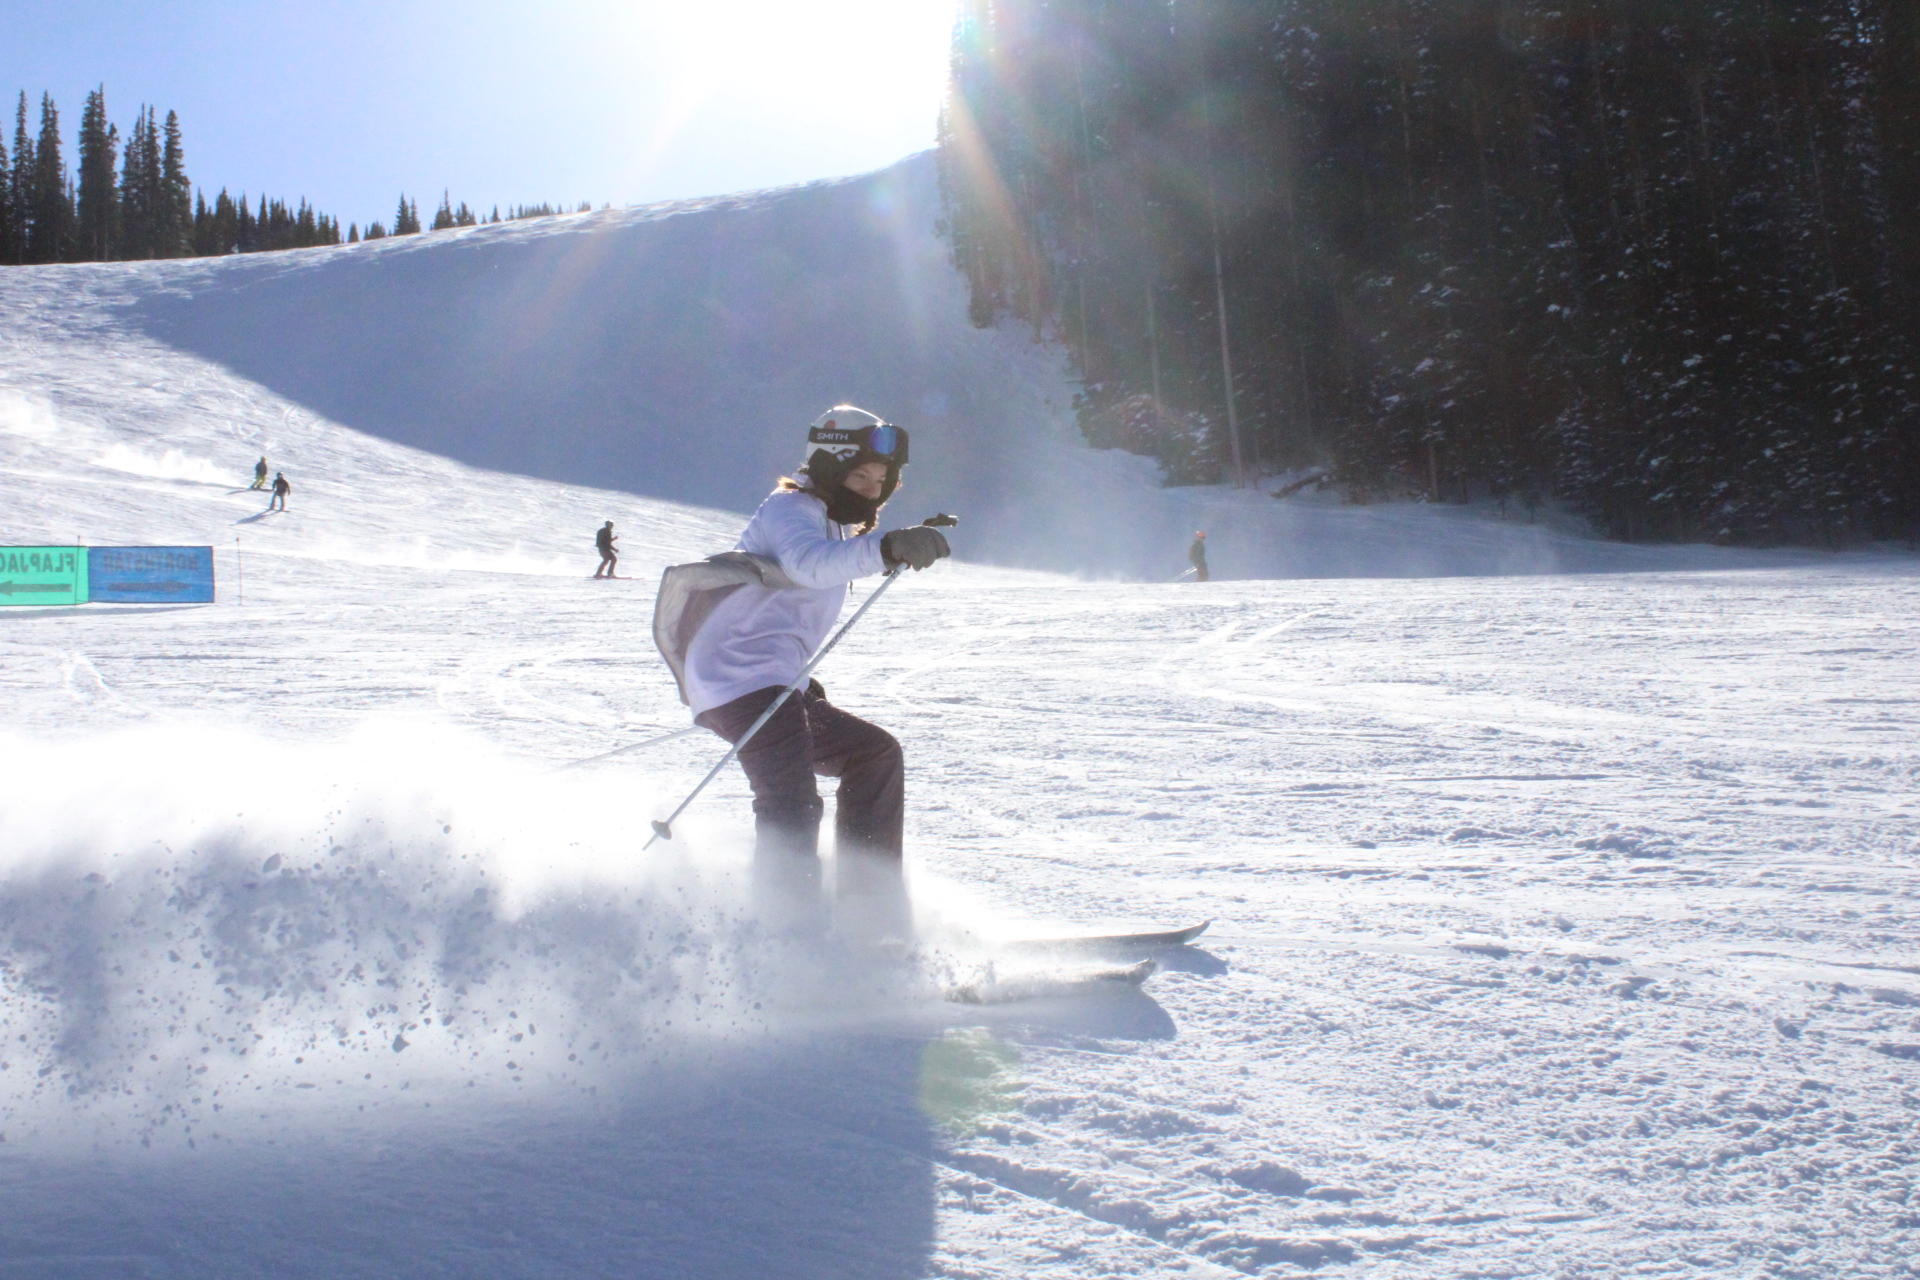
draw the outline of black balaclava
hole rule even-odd
[[[885,499],[868,498],[848,488],[841,482],[829,492],[819,493],[826,505],[829,519],[838,524],[859,527],[875,521]]]

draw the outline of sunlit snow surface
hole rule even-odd
[[[910,759],[909,865],[928,930],[1007,934],[1218,921],[1135,995],[981,1010],[929,999],[915,973],[767,937],[751,906],[744,783],[732,772],[649,854],[643,835],[716,758],[716,739],[693,735],[578,769],[560,766],[686,723],[646,630],[658,567],[728,545],[739,515],[477,470],[357,433],[121,321],[125,302],[172,267],[7,273],[0,373],[0,541],[214,542],[223,601],[207,608],[0,609],[0,1276],[1092,1276],[1124,1275],[1897,1275],[1920,1253],[1912,1186],[1920,1105],[1920,932],[1914,924],[1920,577],[1909,557],[1616,548],[1471,512],[1318,506],[1144,486],[1128,461],[1065,453],[1134,554],[1205,513],[1220,566],[1291,555],[1299,572],[1578,566],[1589,573],[1126,584],[948,563],[893,588],[821,673],[835,700],[894,729]],[[241,487],[266,440],[296,485],[284,516]],[[591,529],[613,517],[633,580],[589,582]]]

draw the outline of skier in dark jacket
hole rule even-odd
[[[263,455],[257,462],[254,471],[254,479],[249,488],[256,490],[265,489],[267,485],[268,464],[266,459]]]
[[[810,456],[796,479],[784,479],[759,509],[739,539],[738,550],[775,561],[790,586],[740,585],[719,599],[686,646],[684,688],[696,722],[735,744],[799,674],[835,624],[853,580],[908,565],[919,571],[950,552],[940,530],[922,525],[876,533],[878,512],[897,488],[908,445],[907,432],[852,406],[837,406],[818,417],[809,432]],[[777,923],[806,928],[819,910],[818,832],[824,809],[815,775],[838,778],[836,813],[837,912],[843,932],[870,937],[900,937],[910,928],[903,877],[904,757],[892,734],[831,704],[818,681],[790,696],[739,753],[755,799],[757,884]]]
[[[600,555],[600,563],[592,577],[597,578],[611,578],[617,576],[616,570],[618,557],[613,544],[619,540],[613,532],[613,522],[609,520],[596,532],[595,543]]]
[[[1189,550],[1189,557],[1192,564],[1196,582],[1206,582],[1210,580],[1210,574],[1206,556],[1206,532],[1197,530]]]
[[[268,510],[278,509],[284,511],[286,507],[286,498],[290,490],[290,485],[282,473],[276,472],[272,487],[272,496]]]

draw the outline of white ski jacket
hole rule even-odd
[[[685,693],[694,715],[759,689],[785,685],[796,678],[828,634],[841,611],[851,580],[885,571],[879,531],[858,536],[828,519],[824,502],[806,491],[776,491],[765,499],[737,542],[737,550],[773,558],[795,586],[775,589],[749,582],[730,592],[703,621],[686,652]]]

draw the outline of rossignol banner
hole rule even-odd
[[[88,602],[89,597],[86,548],[70,547],[0,547],[0,607],[12,605],[70,605]]]
[[[0,547],[0,605],[74,605],[92,602],[133,603],[213,603],[216,597],[212,548],[208,546],[174,547]]]
[[[96,602],[143,603],[212,603],[216,597],[212,548],[208,546],[175,547],[93,547],[88,549],[87,595],[82,598]]]

